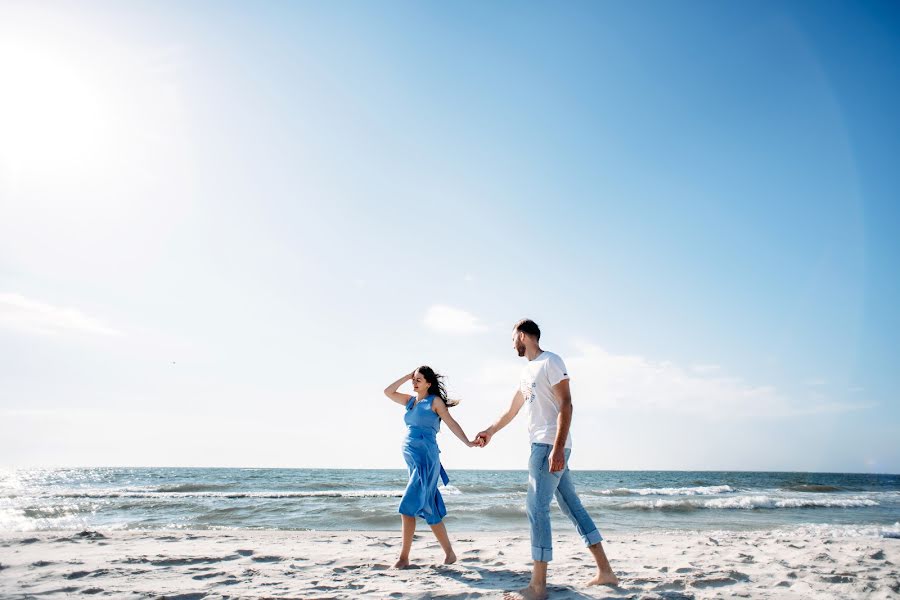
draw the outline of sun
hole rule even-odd
[[[25,173],[53,176],[69,170],[75,171],[102,163],[109,136],[110,116],[97,81],[91,72],[73,56],[52,48],[15,40],[0,40],[0,168],[15,175]]]

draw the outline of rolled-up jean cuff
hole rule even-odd
[[[584,541],[586,546],[591,546],[598,543],[602,541],[603,539],[599,531],[595,529],[582,537]]]
[[[552,548],[543,548],[532,546],[532,559],[535,561],[550,562],[552,559]]]

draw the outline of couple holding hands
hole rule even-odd
[[[522,372],[519,388],[509,407],[494,424],[482,431],[471,442],[448,410],[457,403],[448,399],[441,377],[426,365],[392,383],[383,392],[393,401],[405,406],[406,437],[403,446],[403,454],[409,470],[409,481],[399,507],[402,520],[402,548],[395,568],[407,568],[417,517],[422,517],[430,526],[445,553],[445,565],[457,560],[443,521],[447,511],[438,487],[439,479],[445,486],[449,479],[441,464],[436,437],[441,421],[467,446],[483,447],[526,406],[531,444],[526,510],[530,524],[533,570],[529,586],[506,597],[532,599],[546,598],[547,565],[552,558],[550,502],[554,495],[562,511],[572,521],[595,560],[598,572],[587,584],[616,586],[618,581],[609,564],[601,543],[602,537],[578,497],[567,464],[571,448],[570,426],[572,415],[572,406],[568,375],[563,360],[557,355],[540,349],[540,329],[534,321],[525,318],[514,325],[512,333],[513,346],[519,356],[529,360]],[[411,379],[415,394],[411,396],[398,392],[398,388]]]

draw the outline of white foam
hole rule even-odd
[[[731,486],[725,485],[720,485],[716,486],[712,486],[653,488],[620,488],[600,490],[593,493],[610,496],[618,496],[637,495],[644,496],[651,495],[674,496],[713,495],[729,493],[736,491]]]
[[[880,533],[880,537],[900,539],[900,522],[896,522],[894,525],[886,527],[882,527]]]
[[[26,516],[23,510],[12,508],[0,508],[0,531],[20,531],[18,532],[49,530],[75,530],[85,528],[86,523],[83,518],[69,514],[56,517],[31,518]]]
[[[805,497],[801,498],[787,497],[776,497],[765,495],[747,495],[725,498],[672,500],[661,499],[657,500],[641,500],[624,503],[621,508],[650,509],[739,509],[743,510],[760,509],[805,508],[850,508],[879,506],[878,502],[868,497],[860,496],[837,497],[833,496],[823,497]]]
[[[127,491],[123,490],[99,492],[85,491],[87,492],[75,491],[48,494],[44,497],[83,498],[99,499],[110,498],[225,498],[229,499],[250,498],[272,498],[341,497],[400,497],[404,494],[402,489],[396,490],[373,490],[285,491],[233,492],[224,491],[220,492],[170,492],[148,491]]]

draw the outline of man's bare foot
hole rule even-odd
[[[503,595],[504,600],[545,600],[549,597],[546,592],[546,588],[539,590],[531,586],[522,589],[517,592],[508,592]]]
[[[618,586],[619,583],[617,578],[614,573],[601,573],[603,572],[597,574],[594,578],[587,582],[587,585],[606,585],[614,587]]]
[[[399,558],[395,564],[394,564],[393,568],[398,569],[404,569],[409,567],[410,563],[408,558]]]
[[[445,565],[449,565],[455,563],[457,559],[457,557],[455,553],[451,550],[451,552],[450,553],[446,555],[444,563]]]

